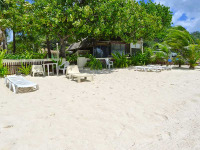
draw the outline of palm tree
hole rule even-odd
[[[156,59],[159,59],[165,61],[167,66],[169,65],[168,59],[170,58],[171,51],[171,47],[170,49],[169,45],[165,44],[167,43],[165,42],[161,43],[156,43],[154,46],[154,50],[156,46],[159,50],[161,52],[156,54]]]
[[[187,59],[191,69],[194,69],[197,64],[197,62],[200,58],[200,46],[198,45],[190,44],[192,45],[189,45],[186,51],[186,53]]]
[[[165,39],[166,44],[170,46],[174,51],[179,53],[182,54],[185,52],[183,50],[186,48],[184,47],[191,45],[189,44],[194,44],[194,42],[191,35],[190,34],[184,27],[180,26],[176,26],[171,28],[168,30],[168,33]]]

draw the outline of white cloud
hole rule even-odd
[[[154,0],[154,2],[164,4],[162,5],[169,6],[174,13],[173,17],[173,21],[172,19],[174,25],[181,25],[186,28],[189,32],[200,31],[200,0]],[[187,19],[185,20],[179,20],[179,19],[184,13],[187,17]]]

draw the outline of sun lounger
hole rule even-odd
[[[33,76],[33,78],[35,74],[42,74],[44,77],[44,70],[42,65],[32,65],[32,69],[31,73]]]
[[[135,71],[141,70],[140,71],[144,70],[144,66],[135,66]]]
[[[10,91],[12,88],[13,90],[13,92],[16,93],[18,92],[18,88],[30,88],[32,87],[36,89],[39,89],[39,86],[37,84],[27,80],[21,76],[9,76],[5,77],[5,82],[6,86],[8,83]]]
[[[88,76],[91,80],[92,82],[93,80],[93,75],[91,74],[84,73],[80,73],[77,65],[70,65],[72,66],[68,66],[66,71],[66,75],[68,78],[72,78],[72,80],[76,79],[78,83],[79,82],[81,81],[81,78],[88,79]]]

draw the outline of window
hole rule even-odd
[[[111,53],[116,54],[114,53],[119,52],[120,54],[124,53],[125,55],[125,44],[111,44]]]
[[[109,53],[109,48],[106,46],[97,46],[95,47],[94,48],[93,55],[97,58],[104,58],[108,57]]]

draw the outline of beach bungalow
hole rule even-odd
[[[83,41],[76,43],[72,44],[68,47],[67,51],[71,51],[80,55],[88,53],[91,54],[97,58],[102,59],[106,58],[110,58],[112,57],[112,53],[116,53],[117,52],[127,54],[130,56],[133,55],[139,51],[143,50],[143,42],[142,40],[137,42],[136,44],[130,43],[126,43],[119,40],[108,40],[110,41],[100,40],[98,41],[85,39]]]

